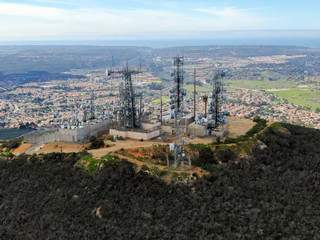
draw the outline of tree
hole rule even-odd
[[[104,141],[103,139],[99,139],[93,136],[92,136],[90,140],[91,143],[89,147],[91,149],[97,149],[101,148],[105,146]]]

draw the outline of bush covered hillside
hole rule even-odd
[[[0,160],[0,239],[184,239],[320,239],[320,131],[286,124],[274,124],[256,136],[258,144],[253,144],[251,154],[235,159],[226,155],[222,164],[217,161],[207,161],[207,167],[212,174],[187,185],[181,182],[173,182],[169,184],[158,178],[142,171],[137,171],[131,163],[114,158],[109,158],[102,168],[92,171],[85,170],[77,164],[82,154],[64,154],[60,153],[35,156],[21,156],[12,160]],[[216,157],[206,150],[200,157]]]

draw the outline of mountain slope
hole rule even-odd
[[[256,136],[265,146],[255,146],[250,156],[241,160],[240,165],[230,161],[222,166],[217,166],[210,176],[200,179],[189,185],[182,183],[167,183],[144,172],[136,172],[134,166],[128,162],[116,160],[110,161],[100,170],[94,173],[87,172],[74,165],[80,158],[82,154],[50,154],[39,156],[23,156],[10,161],[0,160],[0,239],[7,239],[219,239],[319,239],[320,225],[320,137],[320,131],[286,124],[276,124]]]

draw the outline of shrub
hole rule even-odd
[[[175,172],[172,172],[171,178],[174,180],[178,180],[179,176],[179,173]]]
[[[142,165],[141,168],[141,170],[146,171],[150,170],[148,166],[146,165]]]
[[[199,165],[212,164],[216,164],[217,162],[214,157],[213,151],[212,151],[210,147],[206,146],[204,147],[202,147],[199,151],[199,158],[198,163]]]
[[[216,155],[216,158],[222,162],[234,161],[237,158],[238,154],[234,151],[228,148],[224,150],[221,150],[217,151],[215,155]]]
[[[158,159],[164,161],[167,159],[165,153],[161,152],[157,154],[154,154],[152,155],[152,159]]]
[[[239,141],[239,139],[237,138],[227,137],[224,141],[225,144],[236,143],[240,142]]]
[[[21,139],[17,138],[18,139],[13,139],[6,142],[2,143],[1,147],[4,148],[8,148],[6,149],[11,150],[17,148],[19,145],[20,147],[21,141],[22,143]]]
[[[248,131],[247,131],[246,135],[249,137],[255,136],[253,135],[261,131],[265,128],[266,128],[267,124],[266,125],[267,121],[268,120],[262,119],[259,117],[255,117],[253,121],[257,123]]]
[[[157,176],[161,177],[167,175],[169,172],[166,170],[161,170],[157,167],[153,167],[149,170]]]
[[[177,179],[182,180],[184,180],[190,175],[186,172],[181,172],[179,178]]]
[[[95,137],[91,137],[90,141],[91,143],[89,147],[91,149],[97,149],[101,148],[105,146],[104,141],[103,139],[98,139]]]

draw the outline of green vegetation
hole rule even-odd
[[[203,86],[196,86],[196,91],[199,92],[210,92],[212,90],[212,86],[211,86],[208,84],[207,84]],[[190,84],[185,86],[182,88],[186,89],[189,94],[192,93],[193,93],[194,89],[194,85],[192,84]]]
[[[258,116],[254,118],[253,121],[257,123],[251,128],[251,129],[247,131],[246,135],[249,137],[255,136],[253,135],[257,133],[258,133],[264,129],[265,127],[266,129],[267,123],[266,125],[267,121],[268,120],[262,119]]]
[[[262,142],[252,147],[251,154],[247,156],[241,155],[234,160],[230,158],[226,162],[204,166],[210,174],[187,184],[180,182],[165,182],[154,174],[139,171],[129,162],[112,160],[112,156],[106,158],[106,162],[92,164],[93,172],[75,165],[81,158],[86,159],[87,163],[94,160],[86,152],[76,153],[56,153],[37,155],[21,155],[10,160],[0,159],[1,176],[0,181],[1,204],[0,209],[0,239],[219,239],[320,239],[320,205],[319,185],[320,179],[320,130],[300,127],[288,124],[272,124],[256,137]],[[223,154],[224,145],[215,145],[215,159],[222,152],[222,157],[232,157],[231,150]],[[188,177],[187,173],[173,172],[171,176],[166,174],[165,179],[182,179]],[[160,175],[159,169],[152,169]]]
[[[263,119],[262,119],[258,116],[253,119],[253,121],[257,123],[250,129],[249,129],[245,135],[241,135],[235,138],[229,137],[228,137],[224,140],[224,144],[238,143],[239,142],[243,141],[247,141],[256,134],[260,132],[266,128],[267,126],[267,120]],[[215,143],[218,144],[218,143],[219,142]]]
[[[14,153],[13,155],[12,150],[18,147],[19,147],[22,142],[22,139],[20,138],[15,138],[17,139],[5,140],[0,140],[0,156],[8,158],[10,158],[14,157]]]
[[[239,100],[235,99],[227,98],[227,100],[226,98],[227,102],[237,102]]]
[[[286,79],[282,79],[275,81],[271,81],[267,79],[262,79],[264,80],[226,80],[225,83],[232,87],[244,88],[249,89],[261,89],[259,90],[268,89],[274,89],[291,88],[296,87],[297,84],[291,81],[285,80]]]
[[[141,168],[142,171],[149,171],[150,170],[148,166],[146,165],[142,165]]]
[[[1,148],[5,148],[10,151],[11,150],[16,148],[21,144],[22,140],[21,138],[15,138],[17,139],[13,139],[5,141],[1,141],[0,143],[2,142],[1,146],[0,146]]]
[[[103,139],[99,139],[93,136],[94,137],[91,137],[90,141],[91,143],[88,149],[96,149],[103,148],[105,146],[104,141]]]
[[[152,156],[152,158],[146,157],[136,157],[130,154],[125,153],[127,152],[122,152],[121,154],[128,157],[134,158],[139,161],[152,164],[161,165],[165,166],[166,164],[166,157],[165,159],[161,158],[162,159],[157,158],[157,159]]]
[[[153,101],[149,104],[160,104],[161,103],[161,99],[157,99]],[[164,104],[168,103],[167,102],[168,100],[169,102],[170,98],[162,98],[163,105]]]
[[[157,167],[151,167],[149,170],[149,171],[159,177],[162,177],[168,174],[170,172],[167,170],[161,170]]]
[[[310,109],[315,110],[320,107],[320,90],[312,89],[291,89],[289,90],[271,91],[269,91],[280,98],[285,99],[289,102],[300,106],[306,108]]]
[[[106,155],[102,157],[99,159],[94,158],[92,154],[87,154],[80,158],[80,160],[76,164],[86,169],[90,172],[94,172],[100,169],[106,164],[107,164],[114,167],[119,165],[120,161],[120,160],[118,157],[110,155]]]
[[[215,170],[215,166],[219,163],[220,164],[227,164],[227,166],[229,162],[235,162],[240,159],[240,156],[246,156],[252,154],[252,149],[257,146],[258,142],[255,136],[256,134],[260,136],[262,132],[266,129],[267,125],[267,121],[257,116],[253,121],[257,123],[244,135],[234,138],[228,137],[223,141],[219,138],[214,142],[210,144],[189,144],[190,149],[198,151],[198,157],[194,157],[193,164],[211,172]],[[278,125],[274,123],[273,127],[276,129],[280,129]]]
[[[180,180],[178,181],[182,181],[188,178],[189,174],[186,172],[182,172],[180,173],[176,172],[172,172],[171,175],[171,179],[175,181]]]
[[[284,128],[280,123],[276,122],[274,123],[272,123],[269,127],[274,129],[278,131],[285,129]]]

